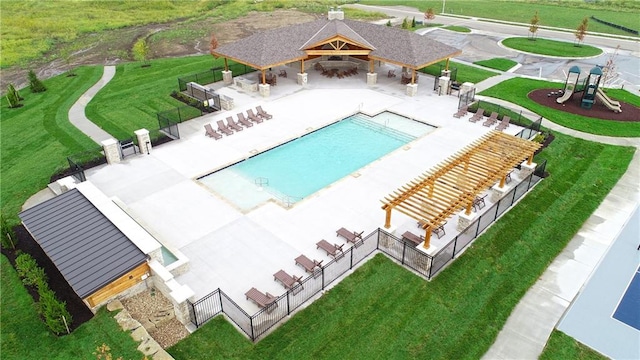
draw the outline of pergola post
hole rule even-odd
[[[389,206],[388,205],[385,209],[386,213],[385,218],[385,222],[384,227],[388,229],[389,228],[391,227],[391,212],[392,208]]]
[[[527,165],[531,165],[533,160],[534,154],[533,152],[532,152],[527,161]]]
[[[369,61],[369,71],[370,73],[374,73],[374,61],[375,60],[371,59]]]
[[[501,177],[499,185],[499,188],[503,188],[505,185],[506,179],[506,175],[505,175]]]
[[[224,61],[224,63],[225,71],[229,71],[228,62],[228,60],[225,56]]]
[[[473,201],[472,199],[468,204],[466,208],[465,213],[467,215],[471,215],[472,211]]]
[[[412,69],[412,73],[411,82],[412,85],[415,84],[416,70],[414,69]]]
[[[423,246],[424,249],[429,249],[430,247],[430,240],[432,228],[430,224],[428,227],[427,225],[426,232],[424,238],[425,240]]]
[[[445,71],[448,71],[449,70],[449,66],[450,58],[447,58],[446,61],[445,67]]]

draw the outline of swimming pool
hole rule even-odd
[[[286,143],[198,179],[202,183],[243,211],[247,211],[269,200],[273,200],[289,206],[365,166],[373,161],[434,130],[435,127],[389,112],[384,112],[372,117],[359,113]]]

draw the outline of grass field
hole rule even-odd
[[[547,344],[539,358],[539,360],[571,359],[592,360],[605,360],[609,358],[580,343],[571,337],[559,331],[554,329],[547,343]]]
[[[549,0],[528,1],[524,0],[447,0],[445,4],[445,12],[451,14],[524,23],[528,25],[537,10],[541,26],[559,27],[568,29],[573,32],[584,18],[594,16],[600,19],[640,31],[637,19],[640,12],[640,2],[627,0],[588,2],[581,0],[565,0],[561,1]],[[401,5],[413,7],[425,12],[429,7],[433,8],[436,14],[436,23],[438,19],[438,15],[442,10],[443,0],[425,0],[421,1],[407,0],[360,0],[362,4],[391,6],[396,5]],[[590,20],[588,31],[630,36],[631,34]]]
[[[502,44],[505,46],[513,49],[530,53],[561,57],[592,57],[602,54],[602,50],[593,46],[585,45],[576,46],[572,43],[560,41],[538,38],[534,41],[524,37],[513,37],[502,40]]]
[[[503,58],[492,58],[494,59],[483,60],[474,62],[474,64],[502,71],[506,71],[517,65],[518,63],[512,60]]]
[[[560,125],[573,129],[589,133],[602,135],[622,137],[636,137],[640,136],[640,122],[610,121],[603,121],[599,119],[585,117],[568,113],[557,111],[538,104],[526,96],[530,91],[541,88],[561,88],[562,84],[550,82],[520,78],[514,78],[500,83],[488,89],[481,92],[480,95],[493,97],[505,100],[522,106]],[[640,98],[629,93],[623,90],[608,90],[609,96],[615,99],[619,98],[620,91],[624,91],[624,100],[637,106],[640,106]]]
[[[446,29],[452,31],[464,33],[468,33],[472,31],[469,28],[461,26],[456,26],[450,25],[452,26],[444,26],[443,29]]]
[[[552,174],[484,234],[454,263],[431,282],[426,282],[381,255],[376,256],[322,297],[254,346],[234,328],[220,318],[215,319],[169,350],[176,359],[203,359],[211,356],[227,359],[261,358],[276,359],[308,358],[391,359],[425,358],[440,359],[478,359],[488,350],[515,305],[587,219],[625,171],[635,149],[604,145],[556,134],[556,141],[541,156],[549,160],[547,170]]]
[[[461,83],[468,82],[477,83],[493,76],[499,75],[499,73],[493,71],[480,69],[476,67],[466,65],[453,61],[449,61],[449,69],[457,68],[457,81]],[[434,64],[420,70],[421,72],[436,76],[440,76],[440,69],[444,69],[445,61],[441,61],[441,62]]]
[[[5,256],[0,254],[2,311],[0,313],[1,324],[0,351],[3,360],[44,359],[58,360],[81,359],[96,359],[92,354],[98,346],[104,343],[111,347],[114,358],[121,356],[125,359],[141,359],[143,355],[136,350],[137,345],[128,334],[121,330],[113,318],[113,313],[108,313],[103,309],[90,321],[82,325],[70,335],[63,336],[58,338],[50,333],[37,314],[33,300],[22,285],[15,271]]]

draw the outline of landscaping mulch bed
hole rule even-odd
[[[581,93],[574,93],[571,98],[561,105],[556,102],[557,96],[552,95],[548,96],[549,93],[558,91],[558,89],[539,89],[530,92],[528,95],[529,98],[537,103],[557,110],[588,117],[605,120],[622,121],[631,121],[636,122],[640,121],[640,108],[634,106],[630,104],[620,101],[622,112],[616,113],[605,106],[597,99],[591,109],[585,109],[580,106]]]
[[[46,255],[39,245],[22,225],[13,228],[17,239],[16,251],[21,251],[30,255],[34,258],[39,266],[43,268],[48,278],[49,287],[54,291],[59,300],[64,301],[67,309],[71,315],[73,320],[69,327],[73,331],[84,323],[93,318],[94,314],[87,306],[77,295],[50,259]],[[15,264],[16,252],[2,248],[2,252],[9,260],[15,269]],[[40,300],[36,289],[27,285],[27,290],[36,302]]]

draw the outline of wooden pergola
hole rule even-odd
[[[391,211],[394,209],[418,221],[425,231],[424,248],[429,249],[432,230],[441,226],[451,216],[462,209],[466,209],[466,216],[471,214],[473,203],[477,195],[499,181],[499,186],[503,188],[507,175],[526,158],[528,165],[532,163],[534,152],[540,148],[541,144],[495,131],[491,131],[446,160],[395,191],[383,200],[382,209],[386,211],[385,228],[391,227]]]

